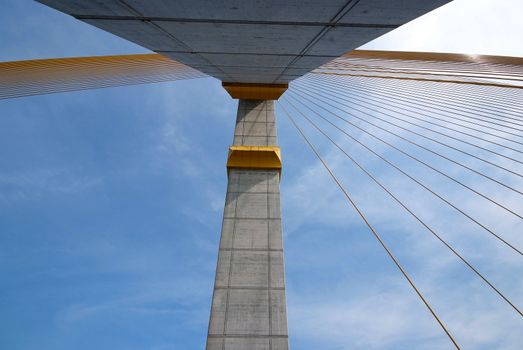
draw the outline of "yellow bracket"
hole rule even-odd
[[[276,169],[281,172],[282,165],[280,148],[275,146],[230,146],[227,164],[227,169],[235,168],[246,169]]]
[[[237,99],[271,100],[278,100],[281,95],[285,92],[288,87],[288,84],[269,84],[247,83],[233,83],[223,82],[222,85],[225,90],[229,93],[232,98]]]

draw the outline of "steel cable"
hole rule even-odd
[[[459,162],[440,153],[430,149],[413,141],[375,124],[369,122],[369,124],[394,136],[417,147],[433,154],[441,158],[476,174],[520,195],[523,195],[523,191],[519,190],[504,183],[492,177],[482,173]],[[344,122],[352,126],[385,144],[407,156],[417,161],[424,162],[380,138],[370,133],[364,129],[344,118],[332,112],[329,112]],[[289,91],[305,99],[322,109],[327,111],[329,111],[312,100],[307,98],[291,89]],[[321,101],[330,106],[327,102]],[[345,113],[350,114],[344,111]]]
[[[457,257],[464,263],[479,277],[516,311],[519,315],[523,317],[523,313],[496,287],[461,255],[443,238],[417,215],[395,195],[387,188],[371,173],[349,154],[345,150],[314,122],[301,111],[291,102],[285,98],[283,99],[288,103],[305,119],[317,130],[323,135],[348,158],[375,183],[381,188],[415,219],[433,235],[437,239],[443,244]]]
[[[506,117],[504,118],[523,121],[523,109],[519,108],[518,104],[509,107],[508,105],[512,100],[505,98],[502,102],[496,99],[492,90],[490,94],[482,94],[476,89],[464,89],[460,86],[455,86],[451,84],[427,82],[418,82],[414,83],[405,81],[401,82],[394,82],[394,84],[390,81],[380,79],[364,78],[366,79],[348,77],[347,79],[355,80],[363,83],[372,81],[374,85],[378,84],[384,87],[395,89],[401,87],[405,91],[407,88],[409,92],[413,89],[417,89],[431,93],[431,95],[437,97],[441,100],[446,98],[453,99],[459,94],[459,103],[465,102],[466,104],[474,106],[480,104],[482,109],[498,112],[502,111],[512,117]],[[515,102],[522,97],[514,97]]]
[[[369,91],[353,87],[346,88],[342,85],[333,84],[319,80],[321,82],[334,88],[341,87],[347,92],[342,95],[344,95],[369,104],[370,105],[390,111],[414,119],[462,134],[509,149],[516,152],[523,154],[522,150],[515,149],[511,147],[458,130],[436,123],[428,121],[425,119],[412,116],[381,106],[380,104],[398,109],[406,112],[417,113],[418,115],[437,120],[481,133],[499,138],[503,140],[523,145],[523,142],[518,141],[479,129],[464,125],[428,114],[420,113],[401,106],[408,106],[413,109],[417,107],[411,107],[407,104],[393,100],[393,102],[387,102],[382,99],[378,99],[372,96],[374,95],[378,95],[387,100],[392,100],[387,95],[376,93],[375,90]],[[505,133],[522,138],[523,138],[522,134],[517,134],[494,128],[490,128]],[[480,127],[488,128],[486,126],[468,121],[463,121]],[[436,112],[429,111],[434,114],[443,116],[447,118],[452,118],[452,117]],[[381,104],[369,103],[368,100],[377,102]],[[357,97],[362,95],[365,99],[359,98]],[[424,109],[419,109],[427,112],[430,110]],[[460,118],[453,118],[462,121]]]
[[[422,301],[455,347],[456,349],[460,350],[460,347],[445,325],[438,316],[434,310],[417,287],[399,262],[388,247],[381,237],[373,227],[359,208],[350,195],[345,189],[329,167],[301,129],[296,123],[294,119],[288,113],[282,105],[278,103],[288,118],[294,126],[323,165],[344,195],[366,225],[394,263]]]
[[[321,77],[326,81],[347,82],[356,83],[361,85],[364,82],[372,82],[372,89],[378,88],[378,91],[390,93],[402,97],[408,98],[408,102],[416,101],[420,102],[415,104],[428,107],[434,110],[438,110],[443,112],[447,112],[467,118],[484,121],[496,125],[511,128],[511,126],[507,125],[499,124],[493,121],[482,119],[485,118],[501,122],[518,126],[522,126],[523,119],[503,116],[504,115],[494,114],[502,118],[491,117],[491,113],[486,115],[484,114],[473,113],[470,111],[483,112],[473,108],[465,109],[461,108],[463,103],[461,100],[452,100],[461,102],[457,107],[455,103],[449,103],[448,100],[442,101],[430,97],[434,95],[432,90],[415,88],[418,91],[402,89],[400,84],[394,84],[394,85],[376,82],[377,80],[370,78],[361,79],[352,77],[327,77],[314,74],[310,74],[308,77],[314,76]],[[427,101],[434,101],[430,104],[422,102]],[[443,106],[443,108],[434,107],[434,105],[439,106]],[[460,112],[464,112],[473,115],[471,116]],[[506,119],[516,120],[517,122],[511,121]],[[430,93],[430,95],[425,94],[425,92]],[[512,128],[522,131],[522,129]],[[403,98],[401,100],[406,101]]]
[[[377,156],[388,164],[407,177],[448,205],[463,215],[497,239],[513,250],[523,256],[523,252],[491,229],[487,227],[476,219],[471,216],[464,211],[436,192],[431,189],[420,181],[415,178],[404,171],[399,167],[384,157],[380,155],[361,142],[353,138],[357,142],[372,153]],[[429,167],[434,170],[452,180],[452,178],[430,166]],[[501,207],[506,210],[506,208],[495,201],[490,201]],[[309,107],[307,108],[312,111],[321,118],[323,117]],[[344,130],[335,126],[339,130],[351,138]],[[459,182],[456,182],[470,190],[471,188]],[[339,118],[341,118],[328,110],[326,111]],[[515,214],[517,216],[521,218],[521,215]],[[488,199],[488,197],[481,196],[486,199]],[[422,162],[422,164],[427,165],[426,163]],[[409,157],[413,159],[415,157]],[[474,191],[472,192],[476,193],[478,192]]]
[[[352,101],[354,100],[361,101],[367,104],[376,106],[376,105],[367,101],[367,99],[362,100],[361,98],[354,97],[354,94],[348,94],[349,89],[344,89],[348,92],[339,91],[336,87],[342,87],[328,82],[321,85],[326,91],[336,93],[336,98],[344,101],[370,110],[387,116],[394,119],[402,121],[406,123],[441,135],[446,137],[472,146],[508,159],[518,163],[523,164],[523,161],[508,156],[504,154],[455,137],[450,135],[409,121],[387,113],[385,113]],[[405,117],[418,120],[430,124],[464,135],[479,139],[485,142],[494,144],[498,146],[506,148],[519,153],[523,154],[523,151],[486,139],[480,137],[472,134],[439,124],[416,117],[378,105],[378,108],[384,109]],[[398,109],[405,110],[405,108],[399,107],[387,102],[381,101],[379,102],[383,105],[391,106]],[[418,113],[433,119],[442,119],[435,117],[424,114]],[[298,86],[311,86],[299,81]],[[459,125],[461,127],[470,128],[453,122],[449,122],[447,123]],[[510,139],[504,138],[505,140],[509,140],[515,143],[520,143]],[[493,134],[492,135],[503,139],[503,137]],[[343,98],[337,95],[345,96],[348,98]],[[477,131],[482,131],[480,130],[474,129]],[[374,100],[371,97],[370,100]]]
[[[400,126],[382,118],[378,117],[354,107],[350,107],[351,109],[357,111],[374,119],[376,119],[408,132],[424,138],[439,144],[443,146],[461,153],[503,170],[519,177],[523,178],[523,175],[519,173],[495,163],[492,162],[486,159],[468,152],[435,139],[423,134],[417,132],[405,127]],[[310,96],[311,93],[315,93],[315,97],[322,96],[330,101],[340,104],[344,106],[348,107],[348,106],[336,101],[331,97],[334,95],[326,95],[316,90],[311,90],[307,88],[299,88],[299,87],[294,90],[308,91]],[[368,124],[376,126],[377,125],[370,122],[363,118],[359,117],[355,115],[351,115],[354,117]],[[331,104],[328,104],[334,108],[341,109]],[[383,112],[377,112],[381,114]],[[517,160],[514,161],[518,162]]]

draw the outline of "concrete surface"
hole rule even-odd
[[[284,350],[288,349],[288,341],[282,235],[280,208],[279,171],[230,169],[228,179],[228,184],[212,304],[207,346],[207,350]],[[276,131],[273,101],[240,100],[233,142],[234,145],[276,145]]]
[[[41,2],[93,25],[159,53],[165,55],[226,82],[263,83],[286,83],[329,61],[370,41],[405,23],[446,3],[451,0],[278,0],[179,0],[175,1],[155,0],[110,0],[100,1],[78,0],[38,0]]]

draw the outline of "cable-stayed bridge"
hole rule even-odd
[[[344,181],[332,159],[321,154],[322,145],[329,144],[340,152],[338,156],[368,179],[368,183],[401,208],[405,217],[419,224],[419,233],[431,237],[459,261],[500,300],[500,307],[506,307],[521,317],[521,306],[454,244],[426,219],[420,204],[399,194],[376,172],[361,161],[361,154],[380,163],[392,173],[395,180],[413,191],[423,192],[455,214],[455,222],[474,226],[474,234],[494,240],[507,253],[521,259],[522,249],[518,235],[497,229],[485,218],[432,184],[434,178],[442,179],[459,192],[476,199],[478,205],[521,228],[522,208],[514,199],[523,194],[521,184],[523,157],[521,91],[523,59],[510,57],[476,56],[436,53],[350,51],[356,47],[440,5],[446,1],[407,1],[402,6],[368,0],[298,4],[294,2],[256,2],[240,5],[227,1],[210,4],[131,1],[110,1],[103,4],[86,1],[42,1],[79,19],[149,48],[159,54],[55,59],[1,63],[0,98],[7,99],[42,94],[197,78],[212,76],[221,80],[232,97],[239,99],[236,127],[227,162],[229,184],[227,192],[207,345],[207,349],[287,349],[288,341],[279,186],[282,164],[276,133],[276,109],[290,121],[340,191],[431,315],[451,344],[458,350],[460,341],[399,259],[363,209],[361,200],[373,202],[373,198],[354,198],[350,182]],[[463,173],[479,179],[480,186],[464,178]],[[363,153],[356,156],[354,146]]]

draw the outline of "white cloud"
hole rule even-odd
[[[75,195],[99,186],[103,183],[103,179],[99,177],[93,177],[81,174],[76,169],[60,168],[49,168],[22,172],[10,173],[0,173],[0,205],[9,205],[28,200],[35,200],[51,194],[70,195]]]
[[[520,39],[523,28],[523,23],[520,18],[523,8],[520,0],[456,0],[403,26],[363,46],[363,49],[442,52],[482,54],[509,56],[523,57],[523,43]]]

